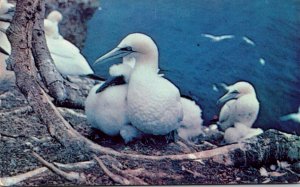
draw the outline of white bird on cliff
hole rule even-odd
[[[295,122],[300,123],[300,107],[299,105],[298,112],[299,113],[293,113],[280,117],[281,122],[282,121],[286,121],[291,120]]]
[[[234,35],[225,35],[217,36],[209,34],[202,34],[202,36],[207,38],[211,39],[211,41],[215,42],[219,42],[223,40],[230,39],[234,38]]]
[[[158,50],[153,40],[148,36],[138,33],[134,33],[125,37],[117,47],[105,55],[98,59],[95,63],[101,62],[103,63],[108,60],[114,58],[127,56],[132,57],[136,60],[136,63],[129,80],[127,98],[127,106],[128,118],[132,125],[144,133],[156,135],[165,135],[176,129],[180,126],[180,123],[183,119],[183,112],[182,105],[180,101],[180,94],[178,88],[157,73],[158,69]]]
[[[0,29],[3,31],[0,31],[0,85],[1,83],[3,88],[4,87],[3,85],[13,84],[15,81],[15,79],[14,72],[6,70],[6,61],[8,58],[11,52],[11,46],[9,41],[4,31],[9,27],[9,23],[0,21]],[[7,0],[0,0],[0,15],[5,15],[9,13],[15,6],[12,4],[7,2]]]
[[[220,98],[218,102],[222,103],[226,102],[222,108],[220,112],[218,124],[221,130],[225,131],[228,128],[232,126],[236,123],[241,123],[250,128],[256,120],[258,115],[259,109],[259,103],[256,97],[256,94],[254,88],[250,83],[246,82],[238,82],[233,85],[225,87],[228,92],[224,96]]]
[[[225,142],[228,143],[233,143],[250,138],[251,138],[260,134],[263,133],[263,130],[259,128],[252,128],[247,126],[239,122],[234,124],[234,127],[231,127],[225,130],[224,137]]]
[[[127,102],[126,102],[128,87],[128,83],[134,64],[134,58],[128,59],[125,56],[123,59],[123,63],[118,65],[114,65],[109,68],[109,73],[112,77],[104,83],[95,86],[91,89],[87,98],[85,102],[85,112],[89,123],[93,127],[100,130],[108,135],[113,136],[121,135],[126,144],[136,138],[140,137],[142,133],[130,124],[127,113]]]
[[[52,11],[47,17],[44,21],[44,26],[47,44],[55,65],[57,69],[61,74],[65,76],[70,75],[84,75],[93,77],[94,73],[90,66],[78,48],[70,42],[66,40],[60,35],[58,25],[63,18],[61,13],[57,11]]]

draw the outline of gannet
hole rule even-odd
[[[127,113],[126,102],[129,78],[134,64],[134,59],[129,59],[124,57],[122,64],[116,65],[112,65],[109,70],[109,74],[113,77],[109,79],[104,83],[99,84],[95,86],[91,89],[87,98],[85,102],[85,112],[87,116],[88,123],[93,127],[100,130],[106,134],[111,136],[115,136],[120,135],[124,140],[126,144],[131,141],[135,138],[141,137],[142,133],[130,124]],[[119,77],[124,80],[119,84],[114,80],[120,80],[116,78]],[[111,83],[116,84],[112,86]]]
[[[231,39],[235,37],[232,35],[227,35],[217,36],[209,34],[202,34],[202,36],[207,38],[211,39],[211,41],[215,42],[219,42],[226,39]]]
[[[241,123],[236,123],[235,122],[234,127],[231,127],[225,130],[224,135],[224,139],[226,143],[232,143],[239,142],[239,141],[247,139],[258,135],[264,132],[263,131],[263,130],[259,128],[251,128]]]
[[[70,42],[66,40],[60,35],[58,25],[63,18],[60,12],[56,11],[52,11],[47,17],[44,21],[44,27],[47,45],[51,54],[51,56],[57,69],[61,74],[65,76],[70,75],[85,75],[93,77],[94,73],[90,66],[78,48]]]
[[[299,113],[293,113],[280,117],[280,120],[283,121],[291,120],[295,122],[300,123],[300,107],[299,105],[298,112]]]
[[[190,141],[192,141],[193,138],[198,136],[203,133],[202,128],[203,121],[202,116],[202,112],[200,108],[195,102],[195,101],[183,97],[182,96],[180,101],[182,105],[183,109],[183,119],[180,123],[180,125],[178,129],[177,130],[179,136],[185,140]]]
[[[176,129],[180,126],[180,123],[183,119],[183,112],[182,105],[180,101],[180,94],[178,88],[170,82],[158,74],[158,50],[155,43],[150,37],[140,33],[134,33],[125,37],[117,47],[105,55],[99,58],[95,63],[103,63],[111,59],[127,56],[135,58],[136,62],[128,83],[127,106],[128,118],[132,125],[144,133],[156,135],[165,135]]]
[[[9,41],[4,31],[8,28],[9,24],[9,23],[0,21],[0,29],[2,30],[0,33],[0,84],[6,85],[10,84],[14,84],[15,80],[14,72],[10,71],[9,72],[6,68],[6,60],[11,52],[11,46]],[[7,0],[0,0],[0,15],[4,15],[8,14],[10,10],[14,8],[14,5],[7,2]]]
[[[253,46],[255,46],[255,43],[249,38],[245,36],[243,36],[242,39],[247,43]]]
[[[218,124],[221,130],[225,130],[230,127],[239,122],[247,126],[247,127],[251,127],[257,118],[259,110],[259,103],[256,97],[255,91],[253,87],[250,83],[246,82],[238,82],[233,85],[226,87],[227,92],[224,96],[220,98],[218,102],[225,103],[220,112]]]

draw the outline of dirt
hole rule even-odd
[[[24,173],[43,166],[31,153],[32,149],[49,162],[70,163],[92,160],[91,154],[83,154],[75,152],[63,146],[49,136],[46,126],[43,125],[33,111],[28,110],[28,105],[24,97],[13,84],[9,88],[4,90],[0,88],[0,96],[1,100],[0,115],[0,177],[6,177]],[[130,169],[145,168],[148,173],[155,173],[161,176],[157,178],[141,177],[146,183],[154,185],[173,184],[246,184],[269,183],[297,183],[300,179],[296,174],[286,171],[280,170],[279,173],[286,173],[282,176],[264,177],[260,175],[259,168],[251,167],[240,167],[226,166],[216,163],[211,160],[206,160],[201,162],[193,161],[173,161],[167,160],[161,161],[137,160],[117,159],[123,165],[123,169]],[[110,137],[100,132],[90,128],[84,116],[75,114],[84,114],[83,110],[72,110],[72,112],[64,112],[63,115],[67,121],[71,123],[74,128],[84,136],[92,140],[101,145],[109,147],[121,152],[136,154],[157,155],[176,154],[210,149],[209,145],[204,145],[201,141],[192,150],[187,150],[183,147],[173,142],[169,142],[165,137],[148,137],[125,145],[120,137]],[[46,172],[41,175],[31,178],[20,183],[17,185],[80,185],[77,183],[71,182],[51,172]],[[85,170],[79,170],[87,176],[87,181],[84,185],[111,185],[115,184],[103,171],[97,164],[93,167]],[[42,139],[48,138],[44,141],[38,142],[35,138]],[[262,166],[270,171],[269,166]],[[17,109],[22,112],[16,112]],[[111,167],[107,167],[112,171]]]

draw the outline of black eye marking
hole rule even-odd
[[[230,93],[236,94],[240,93],[236,90],[235,90]]]
[[[132,48],[133,47],[128,46],[126,47],[124,47],[119,50],[126,51],[133,51]]]

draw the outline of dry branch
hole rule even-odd
[[[37,158],[40,162],[52,171],[58,175],[70,181],[72,181],[82,183],[86,182],[86,177],[82,174],[75,172],[70,172],[68,173],[61,170],[56,167],[51,163],[50,163],[45,160],[40,156],[37,153],[33,152],[32,151],[33,156]]]
[[[32,171],[14,176],[10,177],[6,177],[0,178],[0,186],[12,186],[16,185],[21,182],[33,177],[35,177],[44,173],[49,170],[47,169],[49,168],[43,167],[39,168],[38,168]]]

